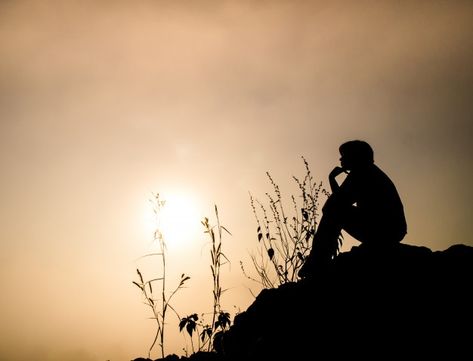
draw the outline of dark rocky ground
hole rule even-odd
[[[473,284],[473,247],[457,244],[442,251],[432,251],[425,247],[402,244],[389,250],[375,250],[354,246],[351,251],[340,254],[330,268],[317,271],[311,279],[283,285],[276,289],[263,290],[248,309],[235,317],[234,323],[217,346],[218,353],[196,353],[188,358],[169,355],[164,360],[222,361],[282,359],[298,360],[327,359],[345,357],[353,359],[405,359],[434,357],[448,360],[473,359],[473,297],[471,293]]]

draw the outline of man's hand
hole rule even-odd
[[[333,179],[345,171],[342,167],[337,166],[331,171],[329,175],[329,179]]]
[[[332,192],[332,193],[336,193],[338,191],[339,187],[339,186],[335,178],[339,175],[345,171],[342,167],[337,166],[331,171],[328,178],[329,178],[329,182]]]

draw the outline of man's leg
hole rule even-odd
[[[358,208],[353,206],[347,211],[345,216],[342,222],[342,229],[348,233],[351,236],[363,244],[371,244],[376,237],[376,230],[374,229],[375,225],[357,209]]]
[[[322,269],[328,266],[335,256],[336,256],[338,248],[338,241],[342,227],[341,218],[342,218],[340,209],[335,203],[333,198],[329,198],[323,208],[323,215],[320,221],[315,235],[314,235],[311,252],[298,274],[301,277],[306,277],[312,274],[317,269]]]
[[[322,262],[330,262],[336,255],[338,248],[338,240],[342,229],[342,225],[334,215],[326,212],[321,219],[316,233],[314,236],[311,253],[319,260]]]
[[[405,233],[393,226],[391,222],[381,217],[369,217],[362,213],[354,206],[348,217],[343,220],[342,229],[362,244],[363,248],[383,252],[387,251],[389,252],[400,243],[403,238]]]

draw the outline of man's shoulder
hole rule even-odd
[[[391,180],[387,173],[378,166],[379,165],[373,164],[370,171],[374,176]]]
[[[364,188],[368,187],[369,189],[378,188],[394,187],[394,184],[390,177],[378,166],[375,164],[370,165],[370,166],[351,173],[346,179],[355,186],[353,187],[359,187]]]

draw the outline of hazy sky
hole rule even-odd
[[[302,155],[308,160],[315,178],[328,184],[326,175],[338,162],[338,145],[350,139],[365,139],[374,147],[376,163],[390,175],[403,198],[409,229],[404,242],[440,250],[456,243],[473,244],[472,140],[473,132],[473,4],[469,1],[355,1],[0,1],[0,265],[1,292],[0,305],[0,360],[25,360],[29,357],[44,360],[126,360],[145,355],[153,337],[153,324],[135,286],[137,258],[152,250],[151,208],[149,201],[153,192],[160,192],[169,205],[174,198],[182,210],[181,240],[172,245],[173,230],[169,230],[169,284],[176,285],[181,272],[192,276],[187,288],[176,295],[176,306],[183,314],[209,312],[212,302],[207,240],[199,223],[205,215],[212,219],[214,203],[219,206],[221,221],[233,234],[224,238],[224,250],[233,265],[222,268],[223,286],[229,288],[222,303],[232,314],[247,307],[258,287],[242,278],[239,260],[249,264],[249,254],[256,246],[255,221],[250,207],[248,191],[262,199],[270,188],[264,172],[270,171],[286,196],[293,192],[291,175],[303,175]],[[182,354],[183,338],[173,336],[168,341],[168,351]],[[168,329],[177,329],[177,322],[170,317]],[[348,241],[345,250],[357,243]]]

